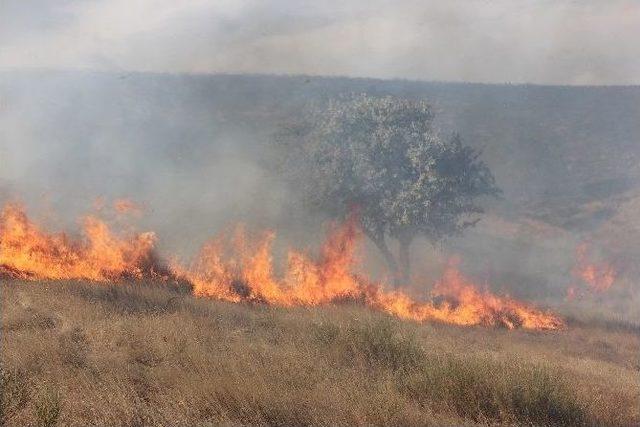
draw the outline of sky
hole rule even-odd
[[[0,68],[46,68],[199,73],[263,73],[327,75],[498,83],[575,84],[640,84],[640,0],[223,0],[1,0],[0,5]]]

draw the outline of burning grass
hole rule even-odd
[[[142,278],[145,273],[152,272],[153,248],[156,236],[150,232],[121,237],[114,234],[106,223],[93,216],[86,216],[82,222],[84,239],[74,240],[62,233],[58,234],[47,233],[29,220],[24,210],[18,205],[10,204],[5,207],[0,215],[0,274],[26,280],[59,280],[72,279],[96,281],[112,281],[121,278]]]
[[[69,282],[43,283],[2,281],[1,414],[5,425],[195,425],[242,424],[283,425],[372,425],[515,424],[526,425],[637,425],[640,421],[640,388],[637,381],[638,332],[605,330],[587,323],[559,332],[532,332],[409,322],[352,304],[309,308],[245,305],[194,297],[187,292],[139,282],[121,285]]]
[[[577,281],[577,285],[570,286],[567,291],[567,298],[572,299],[583,294],[587,291],[593,293],[604,293],[608,291],[616,281],[618,274],[617,270],[612,263],[601,261],[596,261],[592,260],[591,247],[587,242],[583,242],[576,247],[576,264],[572,272],[573,276]]]
[[[153,279],[173,285],[183,282],[190,284],[195,295],[233,302],[250,301],[285,307],[325,305],[346,300],[362,302],[369,307],[407,319],[419,321],[436,321],[461,325],[479,325],[544,330],[561,328],[564,322],[556,315],[536,309],[522,302],[483,291],[451,265],[424,301],[416,301],[400,289],[389,291],[383,285],[356,274],[356,248],[360,238],[357,217],[331,228],[317,258],[296,250],[289,251],[285,273],[279,278],[274,273],[271,246],[275,233],[267,232],[259,239],[251,239],[240,229],[231,237],[221,236],[205,245],[197,259],[187,267],[176,263],[169,268],[163,266],[153,252],[155,238],[153,233],[142,233],[123,236],[113,233],[105,223],[91,216],[83,221],[84,239],[73,240],[62,234],[47,233],[28,219],[24,211],[16,205],[7,205],[0,217],[0,275],[26,280],[51,280],[78,279],[110,283],[125,279]]]

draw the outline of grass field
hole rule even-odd
[[[226,424],[313,425],[446,425],[506,424],[529,425],[640,425],[640,328],[635,324],[599,320],[596,316],[587,321],[569,320],[567,329],[548,333],[406,322],[354,305],[314,308],[283,309],[216,302],[166,288],[138,285],[99,285],[83,283],[32,283],[2,282],[1,422],[7,425],[213,425]]]

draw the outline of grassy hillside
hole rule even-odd
[[[200,299],[168,289],[141,285],[100,285],[81,283],[28,283],[2,282],[1,417],[5,425],[187,425],[254,424],[274,425],[339,424],[439,425],[512,424],[561,425],[637,425],[640,421],[640,387],[638,380],[640,337],[635,326],[596,320],[570,320],[568,329],[549,333],[459,327],[405,322],[352,305],[289,310],[260,306],[235,305]]]

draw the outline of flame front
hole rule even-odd
[[[253,242],[241,226],[231,237],[221,236],[206,243],[194,261],[186,267],[175,262],[168,275],[190,282],[195,295],[234,302],[257,302],[281,306],[313,306],[345,301],[355,301],[402,318],[420,321],[434,321],[462,325],[502,326],[507,328],[556,329],[563,327],[563,320],[552,314],[538,310],[518,301],[481,290],[461,274],[454,264],[449,265],[441,279],[436,283],[426,301],[417,301],[401,290],[388,290],[382,285],[355,274],[357,244],[361,238],[356,217],[352,216],[343,224],[333,226],[317,257],[298,251],[289,251],[284,273],[279,276],[274,273],[272,247],[275,234],[269,231]],[[90,216],[83,221],[84,238],[72,241],[63,234],[48,234],[29,221],[23,210],[18,205],[7,205],[0,216],[0,274],[27,280],[50,280],[77,279],[95,281],[112,281],[124,278],[143,278],[149,270],[155,238],[153,233],[134,234],[127,237],[116,236],[104,222]]]
[[[84,238],[77,240],[70,239],[64,234],[47,234],[30,221],[21,206],[10,204],[5,207],[0,215],[0,272],[15,278],[38,280],[50,280],[79,279],[95,281],[107,281],[128,277],[142,278],[143,267],[150,259],[156,236],[152,233],[136,234],[125,238],[114,235],[106,224],[93,216],[87,216],[83,222]]]
[[[224,245],[224,238],[219,238],[205,245],[198,258],[189,269],[178,268],[182,275],[193,284],[195,294],[230,301],[259,301],[282,306],[311,306],[347,300],[362,301],[368,306],[403,318],[419,321],[437,321],[460,325],[502,326],[511,329],[520,327],[530,329],[560,329],[563,325],[562,320],[553,314],[541,311],[513,299],[497,296],[487,291],[481,291],[452,264],[446,270],[441,280],[436,283],[428,301],[418,302],[401,290],[386,291],[381,284],[372,282],[354,274],[355,250],[360,234],[357,227],[357,221],[353,217],[342,225],[333,227],[316,260],[298,251],[289,251],[286,270],[281,280],[274,278],[270,248],[274,233],[268,233],[256,244],[248,246],[244,231],[239,231],[232,245]],[[235,247],[234,253],[225,258],[225,248]]]

